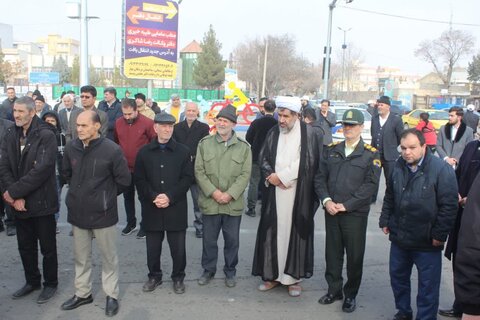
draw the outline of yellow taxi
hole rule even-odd
[[[443,110],[427,109],[416,109],[404,115],[403,114],[402,119],[405,129],[411,128],[415,128],[420,121],[420,114],[425,112],[429,114],[429,121],[431,121],[436,131],[440,130],[440,127],[448,123],[449,117],[448,112]]]

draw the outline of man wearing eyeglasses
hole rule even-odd
[[[94,111],[98,114],[100,118],[101,126],[99,132],[102,137],[106,137],[108,129],[108,119],[107,115],[104,111],[100,110],[95,106],[97,91],[95,87],[90,85],[85,86],[81,87],[80,92],[81,92],[80,96],[81,102],[83,109],[72,111],[68,127],[66,134],[66,139],[67,143],[72,140],[78,137],[76,126],[76,121],[78,116],[82,111],[86,110],[90,110]]]

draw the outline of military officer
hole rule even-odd
[[[349,313],[354,311],[356,307],[356,297],[361,282],[365,247],[367,223],[371,199],[377,190],[381,171],[381,163],[378,151],[370,145],[364,143],[361,137],[361,133],[364,127],[364,117],[361,111],[356,109],[352,109],[345,112],[342,119],[345,141],[333,143],[325,148],[315,180],[315,187],[320,201],[325,209],[326,243],[325,255],[326,261],[325,277],[328,284],[328,292],[319,300],[319,304],[330,304],[345,297],[342,307],[343,311]],[[344,256],[346,251],[347,263],[347,282],[343,285],[342,273]]]

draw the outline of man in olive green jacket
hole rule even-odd
[[[212,136],[207,136],[200,141],[197,150],[195,165],[195,178],[201,191],[198,200],[203,220],[203,244],[202,261],[203,273],[197,282],[201,285],[208,284],[215,275],[218,255],[218,247],[217,243],[220,230],[222,230],[224,241],[224,255],[225,261],[224,272],[226,276],[225,285],[233,288],[236,284],[236,266],[238,262],[239,233],[241,218],[244,208],[244,192],[250,179],[252,158],[250,146],[247,142],[237,136],[233,130],[236,124],[237,117],[235,107],[228,105],[217,114],[216,125],[217,133]]]

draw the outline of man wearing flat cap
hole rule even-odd
[[[185,289],[183,281],[185,276],[186,258],[185,240],[187,225],[187,214],[188,210],[186,194],[193,180],[192,163],[188,147],[175,141],[172,137],[175,118],[170,114],[163,112],[156,115],[154,119],[154,129],[158,138],[141,148],[135,160],[135,180],[142,208],[142,226],[146,234],[147,264],[149,270],[147,282],[143,285],[143,291],[148,292],[152,291],[162,283],[162,274],[160,258],[162,250],[162,243],[166,233],[173,262],[173,269],[171,274],[174,292],[178,294],[184,293]]]
[[[381,170],[380,157],[378,151],[371,146],[363,142],[361,135],[364,125],[364,117],[361,111],[356,109],[346,110],[342,117],[344,141],[332,143],[325,148],[315,179],[315,188],[320,201],[325,209],[326,247],[325,251],[326,267],[325,276],[328,286],[328,291],[318,302],[322,304],[330,304],[345,297],[342,308],[344,312],[353,312],[356,307],[356,298],[362,278],[363,262],[365,247],[367,225],[371,199],[378,187]],[[343,268],[344,252],[346,252],[347,262],[347,282],[343,284],[342,272]]]
[[[216,272],[218,253],[218,240],[219,232],[222,231],[224,240],[224,256],[225,262],[223,270],[225,274],[225,286],[230,287],[236,286],[236,266],[238,262],[239,234],[241,218],[244,208],[244,192],[250,180],[252,156],[250,146],[246,141],[238,137],[234,130],[237,120],[236,108],[231,105],[227,106],[219,112],[216,118],[216,134],[203,138],[198,145],[195,163],[195,177],[201,192],[198,200],[200,209],[203,215],[203,242],[202,261],[203,273],[198,281],[199,285],[206,285],[212,280]]]
[[[281,96],[275,100],[278,112],[278,126],[273,127],[268,133],[262,150],[259,157],[259,161],[262,173],[261,181],[265,184],[266,188],[262,202],[261,215],[254,254],[252,274],[256,276],[261,276],[264,282],[257,288],[261,291],[267,291],[281,284],[287,286],[289,295],[295,297],[300,296],[302,288],[299,284],[301,278],[310,278],[313,273],[313,247],[314,225],[313,217],[318,204],[314,189],[314,178],[317,167],[322,144],[312,127],[299,120],[301,109],[300,99],[295,97]]]

